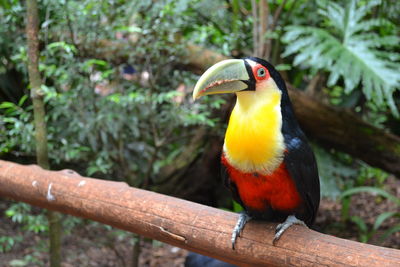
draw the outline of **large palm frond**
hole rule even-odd
[[[374,27],[380,26],[384,23],[390,24],[392,23],[384,19],[365,19],[374,6],[380,4],[379,0],[369,1],[365,4],[357,6],[357,1],[351,0],[343,7],[333,2],[318,1],[318,12],[329,26],[325,28],[295,25],[286,27],[286,32],[282,40],[288,44],[283,56],[295,54],[294,65],[304,64],[316,69],[323,69],[329,72],[328,86],[333,86],[342,76],[345,86],[345,92],[349,93],[361,83],[363,92],[367,99],[380,106],[387,104],[395,115],[399,115],[393,99],[393,92],[400,86],[400,55],[388,49],[399,45],[400,38],[394,35],[380,36],[376,33],[371,31]]]

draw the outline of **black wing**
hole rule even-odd
[[[221,176],[223,180],[224,185],[230,190],[233,198],[236,202],[238,202],[244,209],[245,207],[241,199],[240,198],[236,184],[230,180],[229,175],[227,169],[224,164],[221,163]]]
[[[291,109],[291,105],[289,102],[289,105],[284,107],[283,113],[283,121],[282,130],[284,137],[287,151],[285,155],[284,161],[290,175],[295,182],[298,191],[304,202],[304,207],[296,215],[299,219],[304,220],[307,225],[311,226],[315,219],[318,210],[320,199],[320,187],[319,178],[316,160],[313,152],[308,143],[307,139],[298,124]]]
[[[305,203],[304,210],[295,215],[303,220],[309,225],[311,225],[315,219],[320,200],[320,189],[318,171],[316,161],[312,150],[307,141],[306,137],[300,128],[294,114],[292,106],[285,83],[278,71],[269,63],[265,61],[262,62],[267,66],[271,76],[282,93],[281,103],[282,121],[282,132],[284,137],[287,150],[284,160],[289,173],[294,180],[298,191]]]

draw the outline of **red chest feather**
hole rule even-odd
[[[240,198],[245,206],[254,210],[262,211],[270,207],[275,210],[284,211],[291,211],[297,208],[301,204],[301,199],[293,180],[290,176],[284,163],[282,162],[280,166],[271,174],[267,175],[263,175],[254,173],[244,173],[236,169],[228,163],[223,154],[222,159],[222,163],[227,169],[231,181],[236,184]]]

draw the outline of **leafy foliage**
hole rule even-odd
[[[341,198],[342,198],[353,195],[358,193],[365,192],[370,193],[375,195],[379,195],[395,203],[395,204],[400,206],[400,199],[397,198],[391,194],[382,189],[374,187],[364,186],[360,187],[356,187],[349,189],[345,191],[341,194]]]
[[[24,151],[24,153],[32,153],[34,145],[32,117],[32,107],[24,108],[24,104],[28,96],[23,96],[17,104],[10,102],[4,102],[0,104],[0,110],[4,115],[0,117],[4,117],[0,122],[0,136],[7,137],[7,139],[0,143],[0,152],[7,153],[13,150],[13,147],[20,146],[21,151]]]
[[[0,239],[0,252],[3,253],[10,251],[14,246],[16,244],[22,241],[22,236],[1,236]]]
[[[211,110],[220,106],[223,102],[215,98],[193,105],[188,91],[195,81],[197,75],[178,69],[175,62],[183,56],[183,45],[179,38],[180,32],[194,16],[189,6],[180,4],[187,1],[88,1],[44,1],[39,4],[41,21],[40,40],[41,44],[40,67],[44,85],[42,89],[46,106],[50,158],[53,166],[71,164],[78,171],[88,176],[113,177],[136,186],[151,185],[163,179],[161,169],[176,159],[190,140],[199,125],[215,126],[218,120],[211,116]],[[22,99],[13,93],[18,88],[12,88],[10,100],[0,102],[0,155],[9,155],[29,157],[34,154],[33,121],[32,107],[28,96],[30,91],[23,89]],[[23,86],[27,85],[27,54],[24,36],[24,4],[16,1],[0,10],[0,20],[2,24],[0,31],[0,74],[14,69],[22,74]],[[13,204],[6,211],[6,216],[26,230],[39,233],[48,231],[44,213],[39,213],[26,204]],[[19,239],[11,237],[5,237],[0,240],[0,248],[5,251],[11,249]],[[67,233],[80,221],[66,215],[63,220],[63,231]],[[14,266],[32,263],[35,259],[30,257],[13,261]],[[0,76],[0,101],[3,97],[4,87]],[[128,76],[125,72],[125,68],[131,68]]]
[[[381,1],[369,1],[364,4],[357,5],[357,1],[350,0],[344,8],[333,1],[318,1],[318,12],[322,17],[327,27],[323,28],[308,26],[293,25],[287,27],[283,40],[288,44],[283,55],[285,56],[296,54],[293,63],[296,65],[303,64],[318,70],[325,70],[329,72],[328,86],[334,86],[340,77],[344,79],[345,93],[351,93],[362,81],[362,90],[367,99],[381,107],[387,104],[395,115],[399,115],[393,98],[393,94],[400,84],[399,64],[400,54],[396,53],[394,47],[399,47],[400,38],[394,33],[381,36],[372,30],[378,26],[393,29],[394,25],[389,21],[382,18],[378,19],[366,19],[372,8],[378,5]]]
[[[400,218],[400,212],[392,211],[382,212],[379,216],[377,216],[373,225],[373,226],[369,228],[362,218],[358,216],[347,216],[349,220],[353,222],[358,227],[359,233],[359,240],[364,243],[368,242],[371,238],[379,229],[385,220],[394,217]],[[341,198],[347,200],[347,202],[350,202],[350,197],[357,194],[362,192],[369,193],[374,195],[383,197],[396,204],[397,207],[400,208],[400,200],[393,195],[382,189],[376,187],[366,186],[362,186],[358,187],[354,187],[344,191],[341,195]],[[385,230],[381,237],[381,241],[387,238],[394,233],[400,231],[400,223],[398,223]]]
[[[322,197],[326,197],[336,199],[340,196],[342,189],[345,183],[357,175],[357,170],[353,168],[348,164],[333,154],[326,151],[319,147],[314,145],[313,148],[316,158],[319,172],[321,193]]]
[[[217,120],[211,117],[212,107],[219,107],[222,103],[220,99],[214,99],[192,105],[190,96],[187,92],[189,86],[194,84],[196,76],[188,72],[175,69],[176,60],[183,56],[182,44],[177,37],[180,30],[185,27],[185,21],[192,21],[193,10],[186,1],[160,1],[153,5],[153,1],[141,1],[137,3],[125,1],[103,1],[95,5],[93,1],[44,1],[42,6],[42,36],[45,46],[41,53],[40,69],[44,78],[45,84],[42,88],[47,108],[49,151],[52,162],[56,164],[63,162],[89,162],[82,167],[87,175],[98,175],[111,174],[121,180],[126,180],[129,184],[139,186],[144,183],[154,183],[162,167],[174,161],[195,131],[193,125],[207,125],[214,126]],[[32,110],[25,96],[19,103],[3,102],[0,107],[4,112],[0,117],[0,153],[6,153],[30,155],[33,151],[33,139]],[[26,53],[25,43],[21,42],[13,48],[9,47],[11,56],[7,68],[15,68],[25,73]],[[128,66],[134,70],[129,79],[125,79],[124,69]],[[14,28],[21,26],[21,19],[11,23]],[[115,40],[114,44],[106,43],[103,47],[101,40]],[[120,45],[118,54],[114,54],[114,45]],[[130,41],[135,45],[134,49],[126,44]]]
[[[27,204],[23,203],[15,203],[8,208],[6,212],[6,216],[11,218],[12,221],[23,225],[24,230],[31,231],[35,233],[43,232],[48,230],[47,222],[46,218],[44,214],[35,215],[35,216],[31,214],[31,206]]]

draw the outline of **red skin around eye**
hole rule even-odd
[[[253,74],[256,80],[258,81],[267,80],[270,76],[268,69],[260,64],[255,65],[252,69],[253,73]],[[261,77],[258,76],[258,71],[261,67],[262,68],[265,70],[265,76]]]

